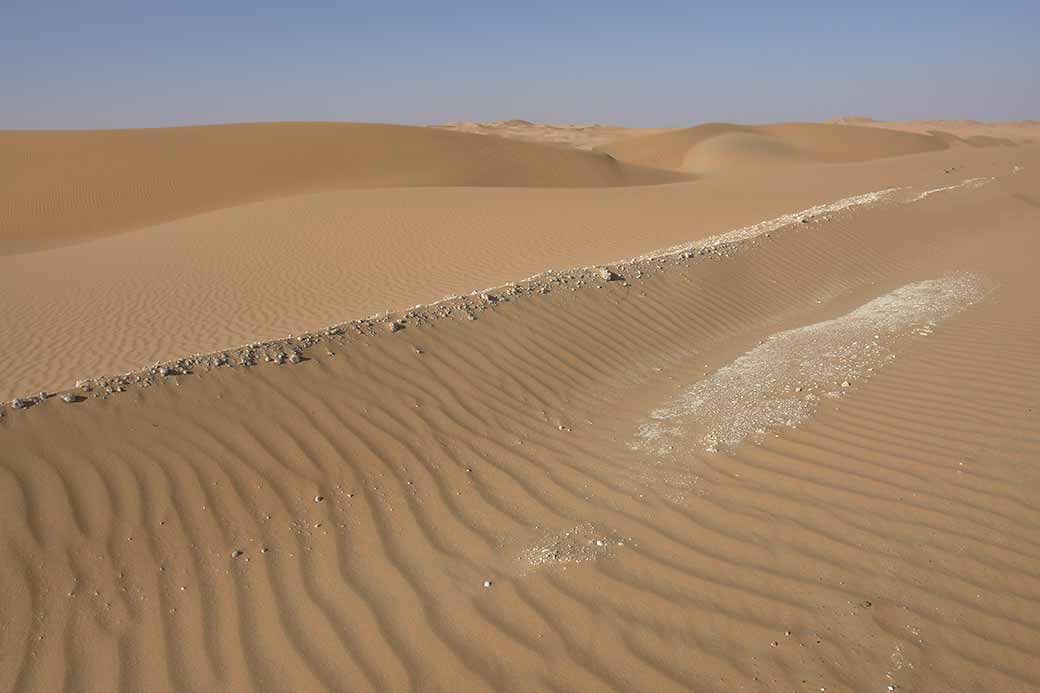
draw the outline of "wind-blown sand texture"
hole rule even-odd
[[[71,391],[3,410],[0,455],[0,690],[350,690],[977,690],[1012,691],[1040,689],[1040,511],[1034,498],[1040,481],[1040,326],[1034,258],[1040,249],[1040,152],[1030,146],[984,148],[946,141],[922,152],[856,163],[800,161],[782,169],[733,167],[695,180],[648,187],[551,191],[449,189],[332,191],[253,203],[69,246],[8,256],[50,275],[27,272],[3,287],[6,296],[24,283],[38,293],[76,267],[115,258],[60,299],[89,312],[95,283],[137,267],[135,295],[110,286],[109,329],[152,346],[155,362],[159,334],[213,314],[234,320],[225,297],[247,273],[228,262],[232,248],[264,260],[263,295],[281,314],[317,301],[344,306],[339,320],[308,312],[316,327],[352,319],[351,274],[362,273],[369,294],[397,312],[288,340],[188,359]],[[411,311],[407,306],[542,271],[608,263],[610,269],[564,270]],[[692,413],[696,401],[747,427],[713,445],[714,418]],[[132,320],[162,295],[181,309],[141,329]],[[90,323],[50,323],[48,337],[74,344]],[[205,271],[177,275],[178,263],[190,254],[215,256]],[[170,291],[169,275],[190,277],[202,301]],[[646,431],[656,420],[670,427],[649,446]],[[22,323],[38,333],[31,308],[19,307]],[[786,400],[798,416],[769,417]],[[47,338],[29,339],[48,360]]]

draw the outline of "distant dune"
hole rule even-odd
[[[731,167],[802,163],[838,163],[859,162],[944,149],[948,145],[940,139],[925,135],[843,125],[808,123],[792,123],[750,126],[716,123],[617,141],[601,149],[622,161],[655,168],[695,173],[704,173]]]
[[[852,116],[833,119],[828,123],[843,123],[883,129],[932,135],[943,138],[952,143],[963,143],[972,146],[1009,146],[1033,142],[1040,138],[1040,120],[1024,120],[997,122],[988,122],[966,119],[944,119],[884,121]]]
[[[272,123],[107,131],[0,131],[0,200],[0,254],[68,244],[231,206],[301,193],[350,188],[471,186],[476,187],[595,187],[653,184],[679,180],[678,175],[621,164],[608,155],[420,127],[342,123]]]
[[[849,116],[844,116],[833,119],[827,122],[838,124],[853,125],[862,125],[871,124],[877,122],[873,117],[851,115]]]

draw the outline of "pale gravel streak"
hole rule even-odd
[[[795,224],[805,219],[811,219],[866,205],[887,201],[897,201],[908,204],[920,201],[937,192],[963,188],[968,189],[975,189],[997,179],[994,177],[981,177],[963,180],[959,183],[930,190],[900,200],[900,192],[907,190],[907,187],[895,187],[861,194],[818,205],[796,212],[788,213],[775,218],[692,242],[671,246],[629,259],[623,262],[633,262],[653,260],[745,241]]]
[[[894,358],[900,341],[912,335],[928,336],[936,324],[982,299],[988,293],[986,281],[974,273],[958,275],[908,284],[863,305],[844,316],[774,334],[747,353],[694,384],[666,406],[653,411],[640,428],[630,447],[667,455],[687,436],[698,436],[698,443],[708,452],[734,448],[751,436],[766,434],[771,428],[796,426],[813,415],[822,396],[837,397]]]
[[[914,202],[922,200],[931,195],[937,193],[961,188],[972,189],[977,189],[995,180],[995,177],[980,177],[965,180],[960,183],[924,191],[911,198],[908,202]]]
[[[629,259],[627,262],[647,261],[680,254],[684,252],[695,251],[743,241],[768,233],[799,222],[803,219],[808,219],[886,200],[893,198],[897,192],[903,189],[896,187],[862,194],[815,206],[796,212],[789,213],[748,226],[705,238],[698,241],[676,245]]]
[[[654,250],[645,254],[607,263],[603,266],[620,266],[672,257],[685,253],[745,241],[799,222],[804,218],[811,218],[852,208],[891,199],[904,188],[895,187],[882,190],[865,193],[814,206],[798,212],[789,213],[754,224],[704,238],[697,241],[688,242]],[[528,277],[521,282],[535,281],[557,274],[592,269],[596,266],[585,266],[560,271],[550,270]],[[474,296],[514,286],[519,282],[508,282],[495,286],[473,291],[467,296]],[[453,294],[443,297],[442,302],[462,298],[464,295]],[[372,318],[384,317],[390,311],[386,312]],[[415,308],[425,307],[418,304]]]

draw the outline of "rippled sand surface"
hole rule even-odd
[[[80,244],[12,256],[30,264],[61,256],[96,271],[59,301],[67,315],[33,331],[31,302],[66,280],[57,270],[18,298],[22,327],[2,331],[12,353],[42,360],[71,403],[57,396],[4,405],[0,434],[0,691],[731,690],[1026,691],[1040,689],[1040,370],[1040,282],[1033,263],[1040,249],[1040,156],[1030,148],[953,146],[934,152],[846,165],[799,164],[780,177],[752,172],[642,188],[497,191],[488,199],[522,219],[572,209],[556,231],[531,232],[526,243],[456,201],[473,190],[357,191],[355,210],[405,199],[473,220],[472,232],[424,236],[403,221],[421,208],[409,207],[371,239],[330,223],[308,241],[271,221],[264,290],[276,341],[238,350],[223,347],[262,339],[236,281],[215,282],[222,257],[220,212]],[[124,336],[140,366],[202,350],[213,354],[67,390],[55,355],[90,342],[91,326]],[[136,293],[115,290],[107,323],[74,322],[106,280],[90,248],[147,240],[170,253],[137,253]],[[232,245],[263,244],[265,219],[304,219],[337,192],[255,204]],[[175,351],[200,335],[183,326],[224,320],[234,340]],[[363,279],[391,314],[366,321],[349,288]],[[289,316],[307,304],[320,304],[305,319],[338,328],[304,335]],[[177,286],[199,291],[210,311],[191,312]],[[191,247],[200,249],[196,275],[173,272]],[[128,304],[166,318],[137,330]],[[296,265],[323,255],[328,259],[301,279]],[[524,203],[554,193],[563,196],[555,208]],[[502,243],[496,251],[467,249],[475,238]],[[464,294],[435,306],[410,308],[450,293]]]

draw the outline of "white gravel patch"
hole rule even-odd
[[[778,427],[794,427],[813,416],[822,397],[840,397],[896,357],[896,352],[902,340],[930,335],[938,323],[982,299],[986,293],[983,280],[972,273],[908,284],[869,302],[841,317],[777,333],[750,351],[691,386],[669,404],[654,411],[640,427],[631,448],[646,449],[662,456],[689,445],[691,439],[708,452],[733,449],[750,437],[761,436]]]
[[[626,540],[587,521],[567,530],[548,532],[537,542],[523,549],[519,556],[519,561],[527,568],[536,568],[551,565],[585,563],[613,555],[617,549],[626,546]]]

